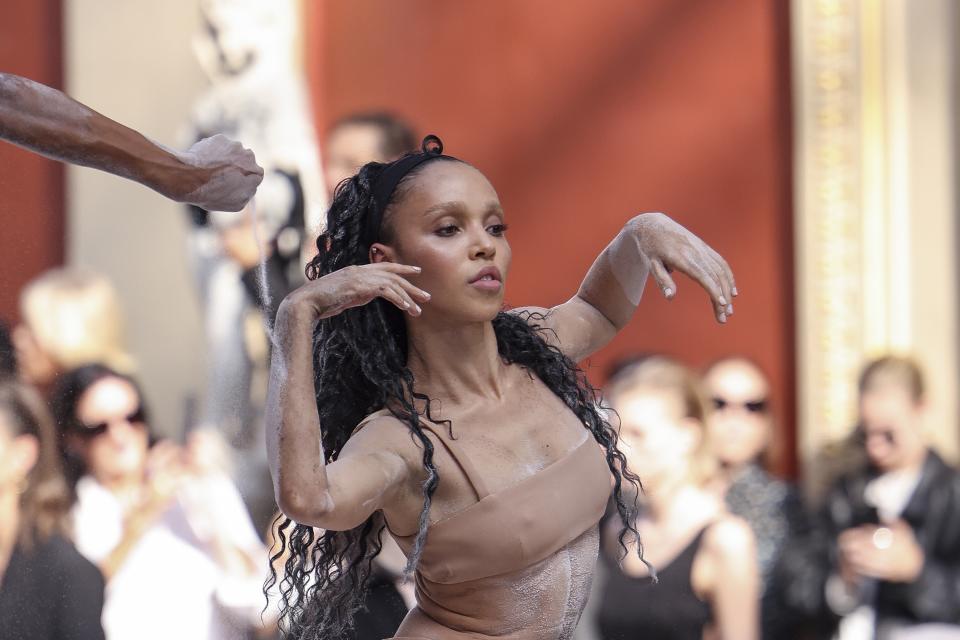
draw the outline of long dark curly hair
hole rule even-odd
[[[319,322],[314,333],[313,351],[316,395],[326,464],[336,460],[356,426],[370,413],[387,407],[406,424],[421,449],[426,478],[422,486],[424,500],[419,519],[419,528],[405,572],[415,571],[427,537],[431,501],[440,478],[434,462],[434,446],[423,428],[422,419],[433,421],[430,398],[419,391],[407,363],[407,335],[403,312],[380,298]],[[373,560],[380,551],[384,520],[379,512],[358,527],[345,531],[320,531],[280,516],[274,526],[276,540],[271,559],[271,575],[264,588],[268,593],[277,589],[282,613],[281,626],[286,638],[326,640],[343,637],[352,627],[352,619],[363,602]],[[506,363],[522,366],[564,401],[606,451],[607,464],[615,479],[613,500],[624,526],[619,541],[625,554],[627,532],[639,538],[633,518],[640,479],[627,469],[625,457],[616,447],[617,434],[607,421],[598,395],[574,362],[544,340],[541,315],[500,312],[493,320],[499,354]],[[363,240],[366,221],[373,207],[373,188],[377,178],[390,164],[369,163],[338,186],[327,215],[326,231],[317,239],[317,256],[306,266],[307,277],[312,280],[352,265],[368,264],[369,244]],[[460,161],[446,156],[438,156],[414,169],[400,182],[386,209],[388,223],[391,206],[403,198],[416,174],[432,161]],[[386,222],[380,239],[388,242],[389,226]]]

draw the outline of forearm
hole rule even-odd
[[[640,249],[639,238],[641,231],[640,219],[643,216],[638,216],[627,223],[621,231],[603,251],[594,262],[581,285],[577,295],[603,315],[618,332],[629,322],[639,304],[650,270],[649,261]]]
[[[209,171],[190,166],[174,152],[154,143],[139,133],[96,112],[59,91],[21,77],[8,74],[0,74],[0,138],[56,160],[72,163],[101,170],[142,183],[166,196],[178,199],[200,187],[209,177]]]
[[[281,509],[289,516],[298,520],[308,520],[329,510],[332,507],[322,445],[319,418],[315,401],[312,354],[312,335],[316,317],[304,313],[294,304],[285,299],[278,311],[275,328],[276,343],[273,350],[266,406],[266,427],[267,447],[276,500]]]

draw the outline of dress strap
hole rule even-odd
[[[422,427],[434,435],[440,442],[457,464],[480,501],[491,493],[476,470],[469,457],[462,449],[455,439],[451,438],[447,433],[446,428],[442,425],[431,422],[421,415],[420,420]],[[387,409],[381,409],[363,419],[352,432],[351,436],[355,434],[371,421],[377,418],[394,414]]]
[[[435,435],[457,464],[476,494],[478,501],[490,495],[488,488],[473,464],[468,454],[464,452],[458,441],[452,438],[444,425],[437,424],[427,420],[421,416],[421,425]]]

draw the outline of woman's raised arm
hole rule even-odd
[[[104,116],[52,88],[15,75],[0,73],[0,138],[52,159],[97,169],[136,181],[176,201],[196,205],[208,210],[237,211],[242,209],[254,194],[263,177],[263,170],[257,165],[253,152],[220,134],[200,141],[186,152],[175,151],[153,142],[139,133]]]
[[[381,508],[402,488],[410,468],[399,450],[404,443],[405,430],[379,428],[374,423],[351,440],[336,461],[328,465],[322,447],[320,422],[315,398],[313,356],[313,332],[318,321],[381,297],[412,314],[419,314],[415,300],[425,302],[430,296],[407,281],[404,276],[418,273],[420,268],[390,263],[380,263],[346,268],[304,285],[289,295],[281,304],[277,315],[266,409],[266,434],[268,455],[277,503],[286,515],[300,523],[335,530],[351,529]],[[391,431],[399,437],[390,438]]]
[[[550,309],[526,307],[513,310],[517,312],[531,311],[543,314],[542,326],[550,331],[544,333],[568,356],[575,361],[584,359],[608,343],[628,322],[639,304],[648,277],[651,273],[665,297],[672,298],[678,290],[670,274],[674,270],[684,273],[699,283],[709,293],[713,312],[719,322],[724,322],[733,312],[732,300],[737,294],[733,273],[723,258],[699,238],[662,213],[646,213],[631,219],[594,262],[575,296],[568,301]]]

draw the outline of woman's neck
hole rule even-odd
[[[495,333],[492,323],[488,321],[468,325],[450,326],[439,326],[416,323],[408,323],[408,366],[415,376],[417,389],[432,397],[444,399],[456,404],[473,397],[482,397],[486,399],[502,399],[504,390],[503,377],[504,364],[499,355]]]
[[[646,486],[647,510],[646,518],[654,523],[667,523],[672,521],[677,517],[686,517],[693,514],[700,514],[709,513],[715,501],[714,497],[702,488],[683,477],[677,477],[665,481],[662,485],[652,487]]]
[[[141,495],[143,488],[143,474],[127,474],[114,476],[110,476],[93,474],[94,479],[103,487],[116,497],[123,504],[132,504],[137,502]]]

